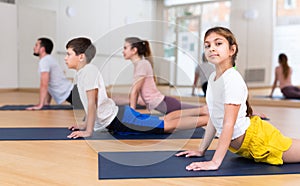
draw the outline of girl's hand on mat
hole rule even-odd
[[[27,107],[26,110],[38,110],[42,109],[43,105],[36,105],[32,107]]]
[[[193,157],[199,157],[204,155],[204,153],[202,153],[199,151],[194,151],[188,150],[190,151],[186,151],[180,152],[174,155],[178,156]]]
[[[194,162],[187,166],[186,169],[186,170],[191,171],[209,170],[217,170],[219,168],[219,164],[213,161],[205,161],[203,162]]]
[[[75,131],[73,132],[69,135],[66,137],[75,139],[77,138],[82,137],[89,137],[93,134],[91,132],[85,131]]]

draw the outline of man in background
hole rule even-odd
[[[50,39],[46,38],[39,38],[36,42],[34,48],[34,55],[39,57],[39,65],[38,70],[40,77],[39,101],[39,103],[31,107],[28,107],[27,110],[39,110],[43,108],[43,106],[49,105],[51,101],[52,97],[58,105],[66,101],[72,104],[72,94],[73,84],[66,77],[64,73],[56,59],[51,55],[53,48],[53,43]]]

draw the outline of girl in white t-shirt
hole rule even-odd
[[[238,50],[238,46],[235,37],[229,29],[222,27],[214,27],[207,31],[204,38],[204,45],[205,55],[209,62],[214,63],[216,71],[209,76],[207,95],[206,100],[209,112],[210,118],[207,125],[205,135],[198,151],[185,151],[177,154],[177,156],[184,156],[188,157],[195,156],[203,156],[216,134],[219,139],[215,153],[210,161],[196,162],[192,163],[185,168],[194,171],[203,170],[216,170],[220,167],[228,149],[232,152],[247,158],[253,159],[257,162],[263,162],[271,164],[278,165],[285,163],[300,162],[300,140],[286,137],[281,134],[279,130],[267,122],[262,120],[257,116],[252,116],[252,110],[247,101],[248,93],[247,87],[242,77],[234,67]]]
[[[163,95],[157,88],[153,71],[153,64],[150,46],[148,41],[140,39],[136,37],[129,37],[125,39],[123,51],[123,55],[126,60],[131,60],[134,66],[134,82],[131,88],[130,95],[130,107],[134,109],[136,108],[137,103],[139,96],[140,96],[146,105],[149,110],[156,110],[161,112],[167,114],[173,111],[178,110],[199,107],[193,105],[183,104],[175,98],[168,96]]]
[[[208,118],[206,107],[197,108],[188,110],[188,112],[182,111],[175,111],[163,117],[153,116],[149,114],[142,114],[127,106],[116,106],[115,102],[107,96],[105,85],[101,74],[96,65],[90,63],[96,53],[96,49],[89,39],[80,37],[82,38],[75,38],[69,41],[66,46],[67,52],[65,59],[67,66],[71,69],[76,70],[76,81],[80,98],[86,115],[85,121],[83,123],[69,127],[72,131],[68,138],[89,137],[93,134],[94,131],[107,131],[115,133],[121,132],[132,133],[140,132],[143,133],[170,133],[176,130],[191,129],[206,125]],[[200,117],[200,113],[206,113]]]

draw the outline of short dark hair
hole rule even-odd
[[[66,49],[71,48],[72,48],[76,55],[83,54],[85,54],[87,62],[88,63],[92,62],[91,61],[94,57],[96,53],[96,48],[92,43],[90,39],[82,37],[78,37],[80,38],[75,38],[69,41],[66,45]]]
[[[45,48],[45,52],[48,54],[51,54],[52,51],[54,46],[53,42],[48,38],[47,38],[41,37],[43,38],[39,38],[38,41],[40,41],[40,46]]]

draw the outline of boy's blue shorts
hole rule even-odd
[[[139,133],[164,133],[164,121],[159,119],[159,116],[156,116],[148,114],[142,114],[136,111],[129,106],[120,106],[119,109],[117,117],[110,125],[108,129],[114,132],[118,132]]]

